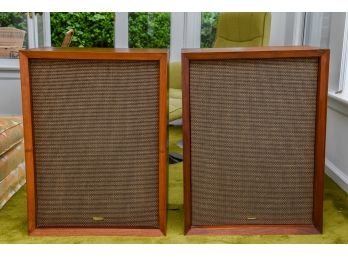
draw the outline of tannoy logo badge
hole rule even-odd
[[[92,219],[95,221],[103,221],[104,219],[104,217],[97,216],[93,216]]]

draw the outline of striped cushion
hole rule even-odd
[[[25,184],[25,175],[24,152],[23,133],[23,129],[22,118],[18,116],[6,117],[0,117],[0,208],[2,208],[15,192],[17,192],[21,186]]]

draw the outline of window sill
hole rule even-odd
[[[17,80],[20,78],[19,71],[19,59],[0,59],[0,80]],[[1,81],[0,83],[1,85]]]
[[[19,59],[0,59],[0,71],[19,71]]]
[[[328,107],[333,110],[342,114],[348,117],[348,95],[340,93],[338,94],[333,93],[335,92],[329,91],[328,96]]]

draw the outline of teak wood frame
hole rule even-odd
[[[323,194],[325,155],[326,120],[327,102],[328,80],[329,58],[329,50],[310,47],[256,47],[254,48],[214,49],[184,49],[182,52],[182,73],[183,95],[183,130],[184,152],[184,218],[185,234],[191,235],[196,234],[226,235],[231,234],[244,235],[267,234],[315,234],[322,233],[323,229]],[[190,138],[191,134],[190,115],[190,80],[189,65],[191,60],[237,59],[274,58],[292,58],[294,57],[315,57],[319,58],[319,66],[317,90],[315,132],[314,176],[313,195],[313,224],[307,225],[234,225],[212,226],[195,226],[191,224],[191,143]]]
[[[86,235],[118,235],[122,236],[126,235],[139,236],[160,236],[166,234],[167,211],[167,105],[167,86],[168,54],[167,50],[153,49],[100,49],[96,48],[92,49],[62,48],[47,48],[43,49],[37,49],[20,51],[20,68],[24,130],[27,188],[27,198],[28,230],[30,235],[36,235],[41,236],[54,235],[58,236],[63,235],[67,236]],[[160,65],[159,106],[159,181],[159,228],[131,227],[99,228],[81,228],[77,227],[71,228],[38,228],[36,225],[36,203],[35,180],[35,155],[32,118],[32,105],[29,66],[29,59],[36,59],[34,58],[47,59],[82,59],[105,60],[130,60],[153,61],[159,61]]]

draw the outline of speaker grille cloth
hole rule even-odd
[[[37,227],[159,227],[158,157],[159,153],[159,62],[155,61],[62,60],[32,59],[30,63],[30,75],[31,79],[35,166],[37,209]]]
[[[318,58],[261,59],[190,61],[190,100],[191,122],[191,165],[192,199],[192,225],[264,224],[312,224],[315,129],[317,81],[318,77]]]

